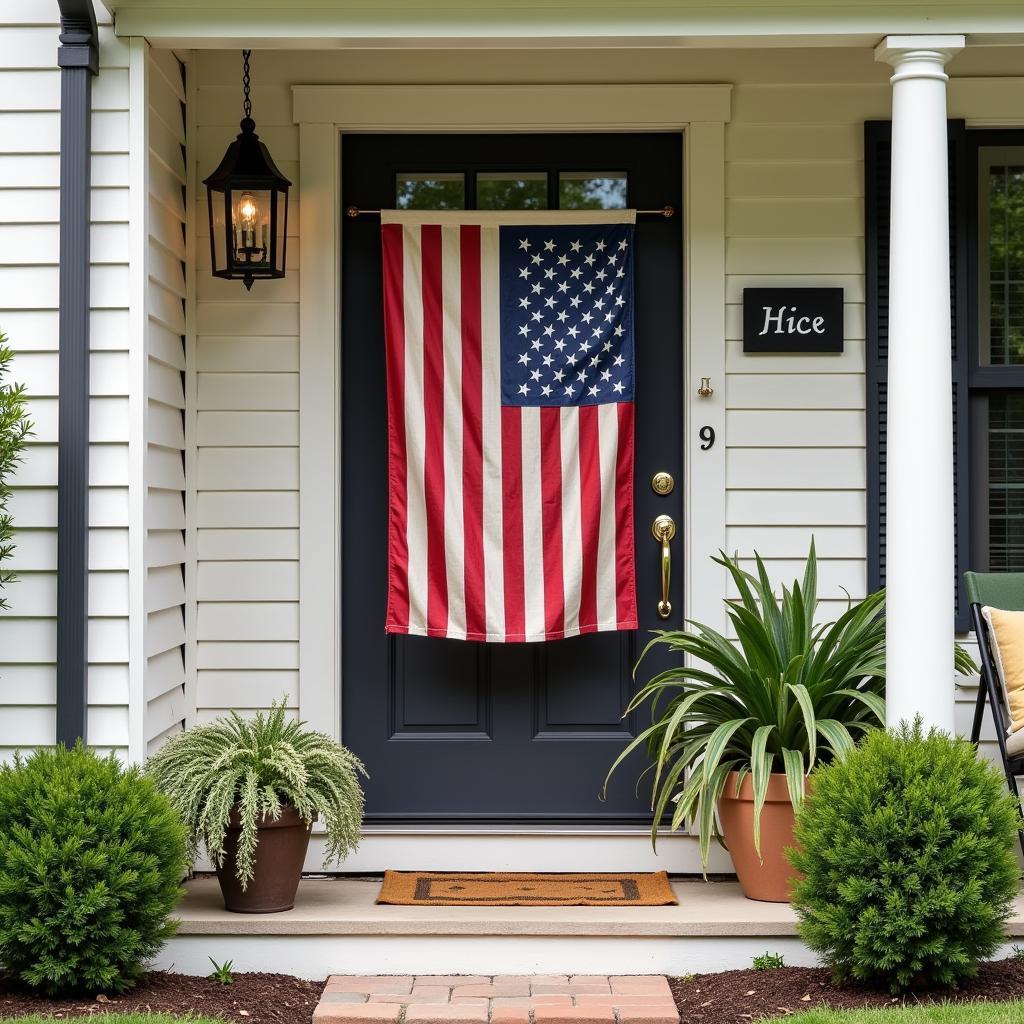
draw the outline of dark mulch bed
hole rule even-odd
[[[697,975],[684,979],[669,979],[683,1021],[689,1024],[742,1024],[768,1017],[782,1017],[815,1007],[844,1008],[882,1007],[902,1004],[1024,1000],[1024,959],[1008,959],[983,964],[976,978],[955,990],[919,991],[900,998],[851,985],[835,986],[827,969],[787,967],[764,971],[749,969]]]
[[[249,1024],[309,1024],[323,988],[323,982],[311,982],[280,974],[236,973],[233,985],[222,985],[204,978],[154,972],[144,976],[131,992],[109,997],[49,1000],[32,995],[0,978],[0,1019],[33,1013],[63,1017],[103,1014],[107,1012],[132,1012],[191,1013]]]

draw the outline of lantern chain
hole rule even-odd
[[[244,94],[243,107],[244,117],[248,119],[251,118],[252,106],[250,95],[250,69],[249,62],[251,50],[246,49],[242,51],[243,59],[243,88]]]

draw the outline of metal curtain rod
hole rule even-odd
[[[664,218],[671,218],[675,216],[676,211],[674,206],[667,205],[659,209],[639,209],[635,211],[638,215],[660,216]],[[346,217],[352,219],[366,215],[381,215],[381,209],[364,209],[350,204],[345,211]]]

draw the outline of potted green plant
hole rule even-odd
[[[652,759],[653,780],[653,842],[664,824],[675,832],[687,821],[697,828],[702,863],[706,871],[712,837],[722,839],[729,850],[743,891],[749,898],[785,902],[789,897],[791,871],[784,850],[793,844],[794,811],[803,801],[807,775],[816,764],[843,758],[862,734],[884,724],[885,616],[883,591],[853,603],[833,622],[814,624],[818,604],[816,555],[813,539],[802,579],[782,589],[779,601],[762,559],[756,555],[754,575],[724,553],[713,560],[727,569],[739,597],[725,602],[735,641],[696,621],[688,629],[660,631],[644,650],[640,661],[653,647],[668,648],[680,662],[654,676],[637,692],[626,713],[649,703],[653,722],[628,745],[609,770],[609,776],[636,748],[645,748]],[[975,670],[967,654],[957,647],[954,663],[961,672]]]
[[[358,846],[364,797],[358,776],[367,773],[356,756],[326,734],[305,729],[303,723],[288,718],[283,701],[247,720],[234,712],[210,724],[193,727],[169,740],[148,762],[146,771],[179,812],[189,832],[189,855],[193,862],[203,844],[216,868],[227,910],[245,913],[269,913],[293,908],[314,819],[322,820],[327,841],[324,865],[343,858]]]

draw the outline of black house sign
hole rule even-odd
[[[748,353],[841,353],[843,349],[843,288],[795,288],[744,288],[743,293],[743,350]]]

